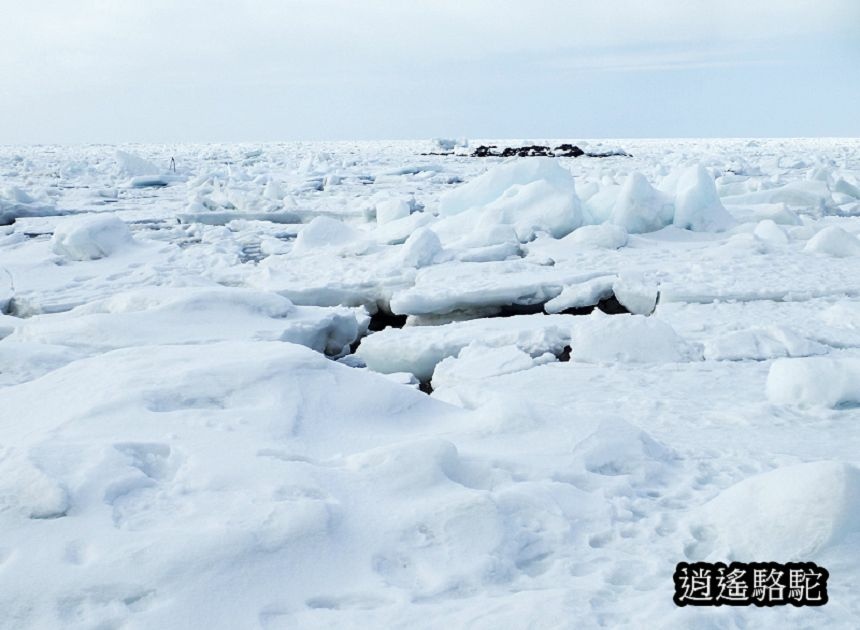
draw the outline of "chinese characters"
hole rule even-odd
[[[749,605],[774,606],[791,604],[795,606],[821,606],[828,602],[827,585],[829,571],[811,562],[789,563],[781,564],[773,562],[731,563],[690,563],[682,562],[677,565],[673,578],[675,583],[674,603],[679,606],[718,606],[722,605],[745,606]]]

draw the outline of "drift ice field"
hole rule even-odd
[[[0,147],[0,625],[4,628],[758,628],[857,628],[860,603],[860,140],[738,140],[586,141],[585,151],[629,153],[604,157],[471,157],[465,142],[412,142]],[[817,608],[678,608],[672,603],[674,565],[697,561],[813,561],[830,570],[829,605]]]

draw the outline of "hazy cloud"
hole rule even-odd
[[[576,73],[666,73],[734,69],[741,74],[752,66],[804,65],[803,50],[816,50],[849,74],[857,65],[857,46],[851,42],[860,19],[860,4],[851,0],[745,0],[581,1],[559,0],[417,0],[410,2],[387,0],[235,0],[231,2],[192,0],[96,0],[15,2],[3,0],[4,44],[0,49],[0,120],[15,121],[14,127],[0,127],[0,143],[33,140],[122,140],[121,116],[129,121],[128,139],[159,138],[160,130],[175,136],[175,116],[181,115],[188,139],[198,139],[218,128],[225,137],[243,138],[267,128],[279,138],[366,134],[370,128],[385,132],[384,119],[403,114],[399,106],[422,107],[410,94],[424,83],[428,92],[457,87],[502,98],[504,81],[532,81],[536,75],[550,82],[529,89],[576,92]],[[261,98],[260,89],[274,105],[265,127],[236,120],[233,125],[204,120],[226,106],[211,102],[219,96],[237,113],[239,103]],[[473,133],[474,104],[445,108],[449,127],[461,133]],[[332,105],[353,90],[379,90],[376,104],[360,99],[332,110]],[[428,135],[446,125],[427,110],[412,135]],[[332,114],[363,122],[354,129],[324,123]],[[512,119],[537,115],[524,103],[509,105]],[[661,126],[643,121],[644,134],[661,134]],[[314,114],[313,103],[326,103],[327,116]],[[118,106],[123,108],[100,118],[99,109]],[[384,100],[407,90],[406,102]],[[786,116],[787,133],[794,120]]]

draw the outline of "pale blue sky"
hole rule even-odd
[[[0,143],[145,142],[406,138],[443,136],[541,138],[724,136],[860,136],[860,3],[855,0],[412,0],[231,0],[76,0],[0,0],[4,42],[0,50]]]

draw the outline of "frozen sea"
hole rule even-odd
[[[470,158],[477,145],[519,146],[525,141],[267,143],[263,145],[0,146],[0,628],[266,628],[856,628],[860,610],[860,139],[684,140],[582,141],[585,151],[628,153],[606,157]],[[812,561],[830,570],[829,602],[825,607],[676,607],[672,574],[680,561]]]

